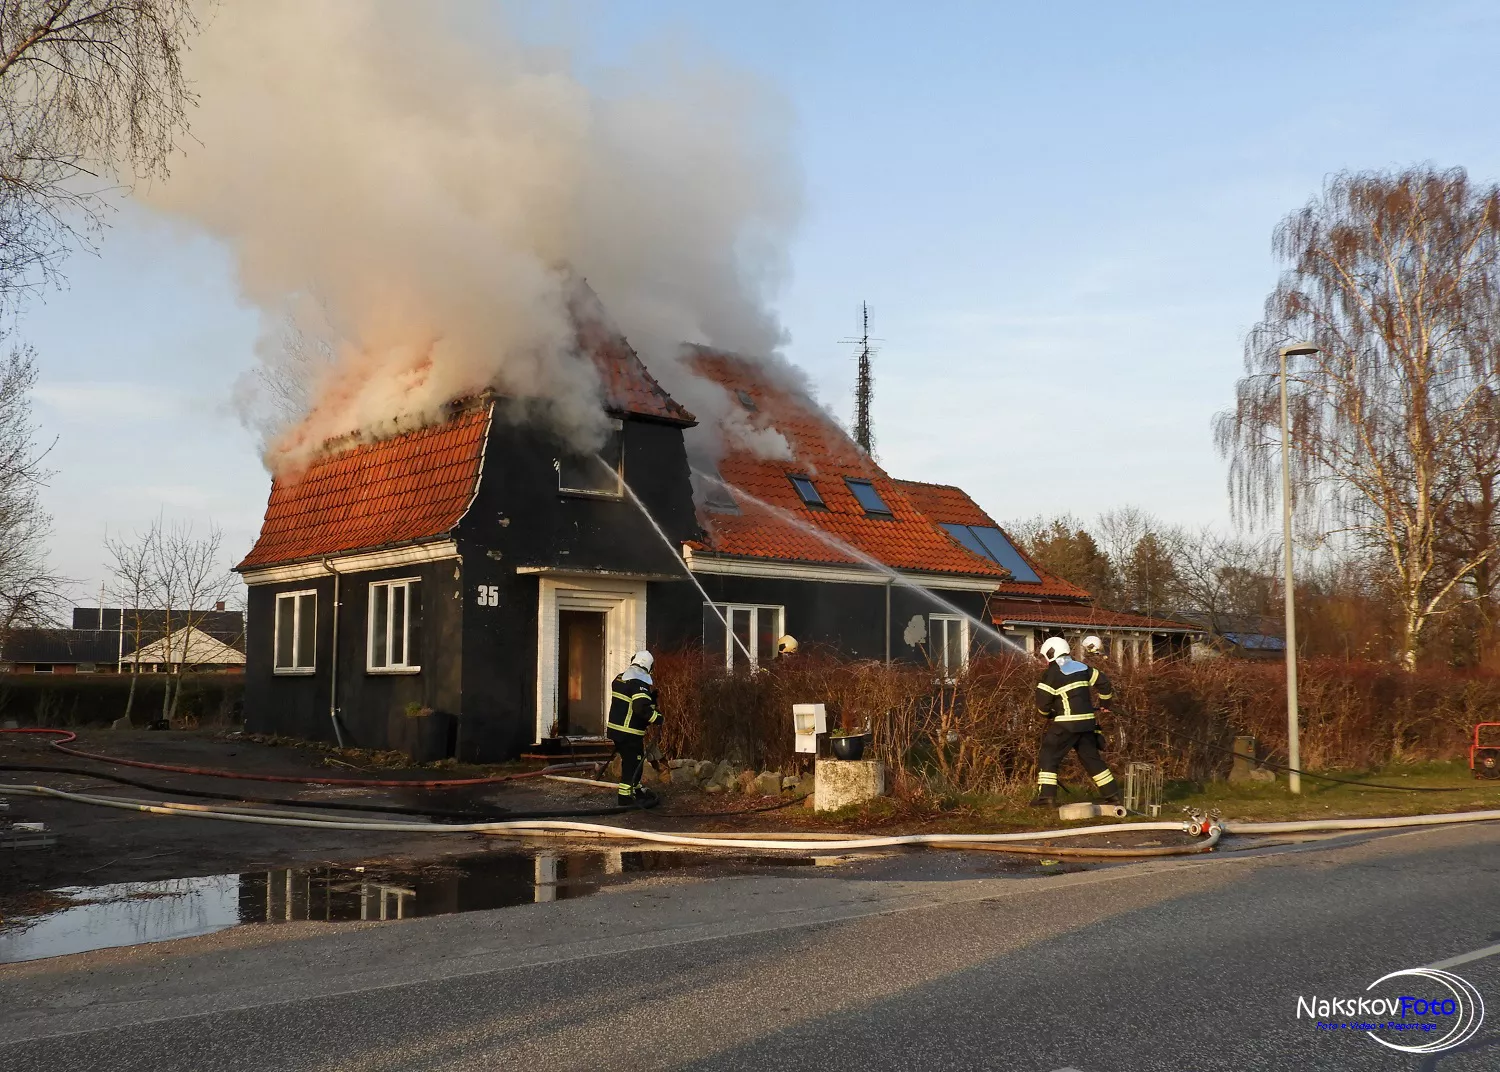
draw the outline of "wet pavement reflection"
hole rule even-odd
[[[27,961],[97,949],[143,944],[206,934],[240,925],[303,921],[386,921],[508,907],[587,896],[604,884],[646,873],[694,869],[731,874],[835,862],[823,857],[661,851],[594,850],[588,851],[490,853],[416,866],[396,867],[376,864],[277,869],[56,890],[66,904],[48,914],[6,921],[0,932],[0,963]]]

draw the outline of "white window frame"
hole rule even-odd
[[[965,670],[969,663],[971,642],[970,625],[968,619],[960,615],[933,613],[928,616],[929,649],[934,663],[948,682],[955,680],[949,673],[946,647],[949,630],[945,627],[940,630],[933,628],[936,622],[953,622],[959,625],[960,656],[958,666],[959,673]],[[938,636],[943,637],[943,650],[939,651],[936,642]]]
[[[714,602],[702,604],[703,612],[712,614],[710,607],[716,608],[723,621],[725,632],[725,668],[727,672],[734,672],[737,658],[744,659],[744,654],[735,640],[731,624],[733,611],[746,611],[750,612],[750,624],[748,648],[752,671],[761,665],[761,655],[758,650],[759,628],[759,616],[761,612],[772,612],[777,618],[772,634],[778,639],[785,633],[785,605],[774,605],[723,603]],[[774,649],[764,657],[767,662],[777,656]]]
[[[624,422],[617,418],[611,418],[609,422],[611,427],[611,434],[619,436],[619,460],[614,468],[615,486],[614,491],[583,488],[570,488],[565,485],[561,459],[557,460],[556,467],[559,493],[563,495],[613,499],[621,499],[624,495],[624,479],[623,475],[625,448],[624,441]],[[601,463],[603,459],[595,459]]]
[[[316,645],[317,591],[313,589],[276,593],[273,611],[273,674],[280,676],[302,676],[314,674],[316,669]],[[301,632],[303,627],[301,619],[301,598],[312,596],[313,618],[311,627],[314,632],[313,663],[304,667],[295,663],[300,646]],[[276,662],[280,648],[279,640],[281,620],[280,603],[284,599],[293,599],[293,626],[292,651],[293,665],[281,666]]]
[[[404,620],[405,634],[402,638],[403,655],[408,657],[413,654],[410,650],[411,632],[411,586],[422,582],[420,577],[406,577],[369,583],[366,612],[367,622],[367,674],[415,674],[421,671],[421,663],[389,663],[379,667],[374,664],[375,639],[377,622],[373,612],[375,604],[375,591],[379,588],[395,589],[399,587],[405,589],[403,598],[406,610]],[[384,625],[385,637],[385,648],[388,658],[392,650],[393,630],[390,608],[392,603],[388,592]]]

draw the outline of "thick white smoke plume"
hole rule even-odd
[[[389,433],[396,418],[425,420],[452,399],[490,386],[537,405],[582,447],[601,429],[597,375],[576,350],[566,307],[571,274],[583,276],[655,374],[711,431],[733,410],[717,388],[690,380],[675,358],[683,342],[772,356],[784,337],[767,301],[785,278],[787,241],[799,209],[785,110],[754,81],[694,56],[661,54],[584,83],[561,50],[526,45],[486,8],[378,0],[232,0],[218,9],[189,62],[201,103],[192,123],[195,143],[165,181],[141,193],[153,207],[193,222],[224,240],[234,253],[242,293],[264,313],[257,421],[269,432],[267,462],[276,472],[295,472],[330,437]],[[279,426],[266,425],[268,400],[281,410]]]

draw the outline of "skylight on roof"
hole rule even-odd
[[[1005,568],[1017,583],[1040,583],[1040,578],[998,528],[984,526],[974,526],[946,523],[940,526],[968,550]]]
[[[736,396],[739,401],[747,410],[756,411],[758,408],[752,396],[745,389],[740,389],[736,391]]]
[[[870,481],[850,479],[846,478],[845,482],[861,507],[869,514],[885,516],[889,517],[892,513]]]
[[[827,506],[820,493],[811,479],[806,476],[789,474],[789,479],[804,505],[810,508],[826,510]]]
[[[705,474],[702,478],[695,471],[690,479],[697,490],[703,504],[709,512],[721,514],[739,514],[741,509],[716,469],[710,475]]]

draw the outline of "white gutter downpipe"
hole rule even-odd
[[[323,566],[333,577],[331,656],[330,665],[331,675],[329,715],[338,746],[343,749],[345,745],[339,719],[338,696],[339,621],[340,604],[340,581],[341,575],[326,556],[322,561]]]

